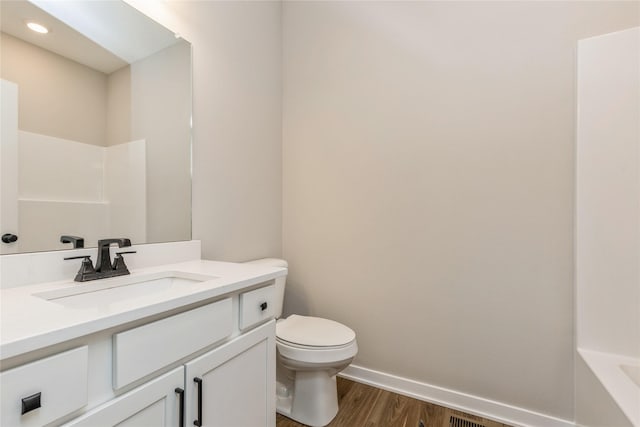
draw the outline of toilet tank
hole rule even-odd
[[[282,276],[275,279],[276,296],[275,307],[275,317],[279,319],[282,315],[284,295],[285,286],[286,282],[286,276]],[[272,267],[277,267],[288,268],[288,264],[285,260],[273,258],[264,258],[260,259],[246,262],[246,263],[251,264],[259,264]]]

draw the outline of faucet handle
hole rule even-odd
[[[116,255],[129,254],[133,254],[138,252],[136,251],[124,251],[122,252],[116,252]]]
[[[85,255],[83,256],[65,257],[64,260],[83,259],[81,266],[74,280],[78,282],[81,282],[98,279],[97,274],[89,255]]]
[[[90,262],[90,255],[80,255],[82,256],[65,257],[64,260],[82,259],[89,259]]]
[[[129,274],[129,272],[128,268],[125,263],[124,258],[122,255],[127,254],[132,254],[138,252],[136,251],[125,251],[121,252],[116,252],[116,256],[114,261],[114,265],[113,269],[119,272],[119,274]]]

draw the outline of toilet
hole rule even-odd
[[[292,314],[286,318],[281,318],[286,276],[276,279],[275,285],[277,294],[275,311],[276,319],[276,346],[277,350],[276,385],[277,412],[300,423],[314,427],[327,426],[336,415],[338,410],[336,374],[348,366],[357,354],[358,349],[354,330],[333,320]],[[288,263],[283,260],[270,258],[253,261],[249,263],[288,268]]]

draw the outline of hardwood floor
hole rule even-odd
[[[443,407],[404,396],[338,377],[337,377],[339,409],[337,416],[328,426],[335,427],[440,427],[459,426],[498,427],[510,427],[503,424],[487,420]],[[304,425],[277,414],[277,427],[304,427]],[[471,421],[471,423],[450,423],[451,415]]]

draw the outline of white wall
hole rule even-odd
[[[268,1],[248,2],[225,1],[199,2],[179,1],[162,3],[139,0],[126,1],[169,28],[179,33],[193,45],[193,199],[192,206],[193,238],[202,240],[202,258],[235,261],[281,255],[281,196],[282,192],[281,107],[281,3]]]
[[[105,74],[4,33],[0,33],[0,76],[19,85],[19,129],[27,131],[102,146],[106,145],[105,135],[106,129],[106,116],[107,78]]]
[[[577,39],[637,25],[638,5],[632,2],[441,2],[404,3],[284,2],[284,165],[280,159],[279,125],[280,55],[280,4],[263,2],[169,2],[162,6],[138,0],[127,0],[194,43],[194,236],[203,240],[203,257],[239,260],[280,253],[280,167],[284,169],[284,255],[291,263],[287,309],[329,316],[356,328],[361,349],[357,364],[571,419],[573,415],[573,183],[575,48]]]
[[[283,121],[283,253],[290,266],[285,310],[324,316],[343,322],[356,330],[360,348],[355,364],[566,419],[573,420],[573,242],[575,71],[577,39],[638,25],[638,2],[284,2],[283,23],[284,116]]]
[[[132,117],[131,108],[131,70],[130,66],[125,66],[113,72],[107,76],[107,100],[106,98],[107,110],[106,145],[110,146],[123,143],[131,140],[131,121]]]
[[[130,65],[131,102],[131,140],[144,139],[146,144],[147,167],[146,171],[147,209],[147,242],[160,242],[186,240],[191,236],[191,193],[191,152],[188,147],[191,140],[191,50],[189,45],[182,41]]]

